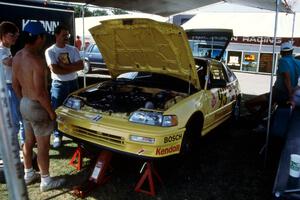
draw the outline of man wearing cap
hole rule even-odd
[[[293,98],[293,93],[298,81],[298,77],[300,73],[300,64],[299,60],[295,59],[292,54],[293,52],[293,45],[289,42],[285,42],[281,44],[280,53],[282,57],[278,61],[278,65],[276,73],[277,77],[273,87],[272,99],[273,103],[282,104],[290,103],[294,108],[295,104]],[[262,94],[251,99],[245,102],[245,105],[249,112],[254,115],[254,120],[261,120],[266,113],[268,106],[270,93],[265,93],[267,94]],[[258,124],[257,128],[253,129],[254,131],[259,132],[267,130],[262,124]]]
[[[49,156],[50,136],[54,129],[56,115],[51,106],[50,100],[47,88],[46,79],[47,69],[40,53],[46,39],[45,34],[47,33],[40,22],[29,22],[24,28],[24,37],[25,47],[19,51],[18,51],[13,60],[12,66],[13,68],[13,87],[18,97],[21,98],[20,105],[20,109],[24,123],[26,137],[23,150],[24,158],[24,168],[25,173],[24,178],[27,185],[32,183],[40,178],[39,174],[33,170],[31,157],[32,157],[33,148],[36,141],[38,150],[37,159],[41,177],[40,189],[41,192],[60,187],[65,180],[61,179],[56,180],[50,177],[49,172]]]
[[[281,51],[280,53],[282,57],[280,58],[278,62],[278,66],[276,74],[277,76],[273,89],[273,100],[278,103],[283,103],[288,102],[295,106],[293,100],[293,93],[295,88],[296,88],[298,81],[298,77],[300,74],[300,62],[293,57],[293,47],[291,43],[289,42],[285,42],[281,44]]]
[[[83,61],[81,60],[79,52],[77,48],[68,44],[69,40],[69,33],[68,28],[62,25],[56,26],[55,32],[56,43],[54,44],[45,51],[45,55],[47,64],[50,69],[51,73],[52,82],[51,89],[51,104],[53,109],[55,109],[62,105],[67,96],[72,92],[78,89],[77,71],[83,69]],[[57,148],[61,146],[62,139],[62,135],[55,128],[54,135],[53,147]]]

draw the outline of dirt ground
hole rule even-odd
[[[141,175],[139,172],[144,161],[134,158],[128,158],[122,155],[114,154],[112,160],[112,169],[110,178],[107,183],[93,190],[87,195],[86,199],[115,200],[148,200],[152,199],[161,200],[267,200],[272,199],[272,189],[276,171],[278,157],[280,148],[272,144],[268,150],[269,153],[266,167],[264,167],[264,155],[259,153],[265,142],[265,134],[251,131],[255,125],[248,118],[243,110],[241,120],[234,124],[227,123],[221,126],[202,138],[194,152],[190,155],[184,158],[174,157],[154,161],[154,165],[163,182],[162,184],[155,179],[155,184],[156,196],[152,197],[142,193],[136,193],[134,189]],[[77,172],[74,168],[68,165],[76,146],[71,140],[65,139],[65,145],[59,151],[52,149],[50,153],[51,159],[51,175],[67,178],[67,184],[63,189],[46,192],[41,194],[39,191],[39,183],[28,186],[29,199],[77,199],[72,194],[73,188],[87,180],[91,171],[88,167],[90,162],[89,159],[85,159],[84,168],[81,172]],[[5,184],[0,184],[0,199],[7,199],[8,195]],[[144,189],[149,188],[145,184]]]

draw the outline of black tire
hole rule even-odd
[[[2,158],[1,160],[0,169],[0,183],[5,183],[6,182],[5,179],[4,170],[2,162]]]
[[[232,117],[231,117],[233,122],[235,122],[239,120],[240,119],[241,107],[241,96],[240,94],[237,98],[236,102],[235,103],[234,105],[233,103],[232,112]]]
[[[200,141],[202,128],[203,126],[203,116],[202,114],[200,115],[194,115],[189,121],[186,126],[186,130],[184,134],[182,142],[180,151],[180,155],[183,156],[189,155],[195,150],[196,150],[198,145],[197,145]]]

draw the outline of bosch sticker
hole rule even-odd
[[[176,135],[175,135],[164,137],[164,143],[167,143],[176,141],[181,139],[182,138],[182,134],[178,134]]]

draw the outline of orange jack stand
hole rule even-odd
[[[153,164],[153,163],[148,161],[143,164],[141,171],[141,173],[144,168],[146,164],[146,168],[144,172],[144,173],[139,181],[136,186],[135,189],[136,192],[141,192],[151,196],[155,196],[155,190],[152,173],[156,176],[160,183],[161,182],[162,184],[162,180],[156,170],[154,169]],[[141,188],[144,183],[145,183],[146,179],[148,180],[149,188],[151,190],[145,190]]]
[[[101,151],[98,157],[91,175],[88,181],[81,186],[77,187],[74,188],[74,190],[73,194],[78,197],[83,198],[85,198],[89,192],[90,192],[97,187],[107,182],[110,177],[107,172],[109,172],[106,170],[111,170],[111,166],[110,163],[112,156],[112,152],[104,150],[102,151]]]
[[[70,165],[76,168],[78,172],[79,171],[82,169],[82,161],[83,153],[82,148],[79,144],[75,152],[72,157],[72,158],[69,163],[69,165]]]

